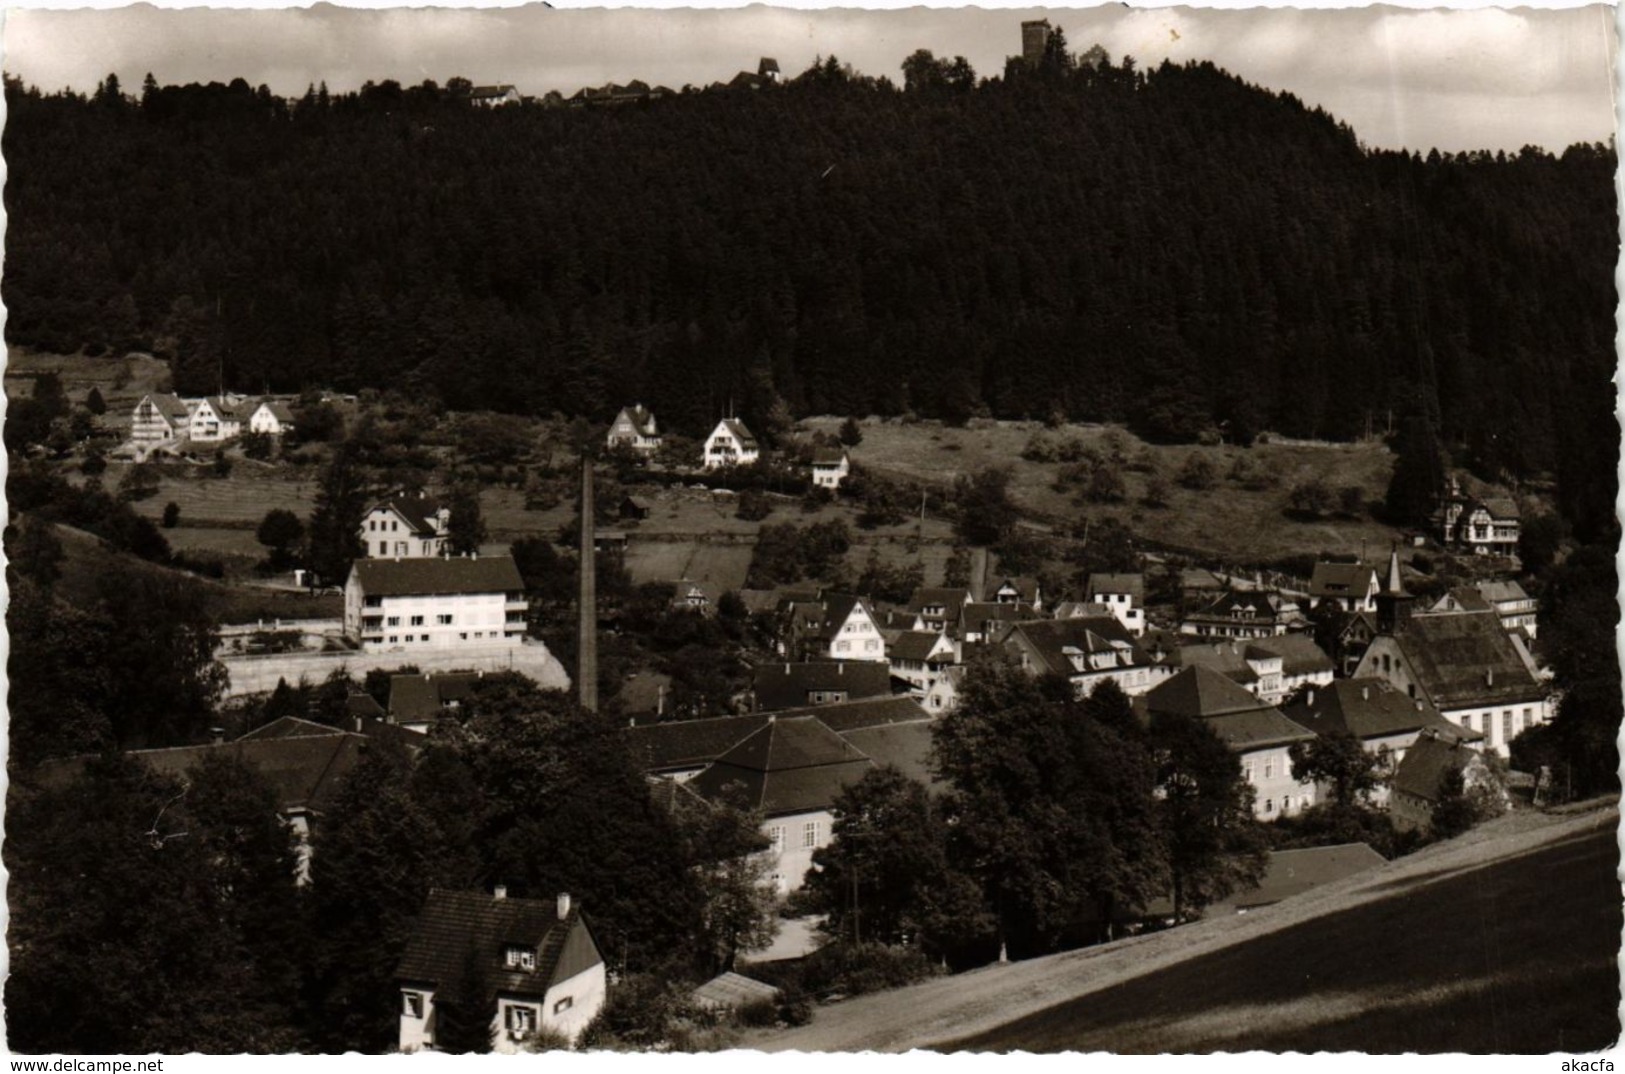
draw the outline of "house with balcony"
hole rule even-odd
[[[232,395],[225,395],[187,401],[190,412],[188,424],[188,436],[191,441],[206,443],[225,441],[242,435],[245,405],[243,398]]]
[[[1433,515],[1436,536],[1446,547],[1481,554],[1516,555],[1521,530],[1521,513],[1516,503],[1507,497],[1477,496],[1465,493],[1458,478],[1452,476]]]
[[[706,471],[724,467],[751,465],[760,459],[760,445],[754,436],[742,422],[734,418],[722,419],[704,442],[701,464]]]
[[[491,1051],[501,1054],[519,1054],[541,1032],[573,1043],[604,1004],[607,993],[607,970],[589,924],[568,893],[551,900],[508,898],[506,888],[498,885],[492,893],[432,889],[411,931],[395,974],[400,994],[398,1049],[404,1053],[435,1049],[442,1009],[450,1006],[492,1012]]]
[[[525,637],[528,606],[521,577],[512,557],[470,557],[431,559],[357,560],[352,566],[344,591],[344,631],[365,652],[415,652],[519,643]]]

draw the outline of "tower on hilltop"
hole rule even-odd
[[[1023,21],[1021,25],[1022,37],[1022,57],[1025,64],[1032,69],[1039,66],[1043,58],[1050,31],[1050,25],[1047,19]]]

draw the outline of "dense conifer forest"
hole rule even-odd
[[[911,63],[904,88],[825,62],[780,87],[694,92],[617,108],[470,107],[464,81],[282,99],[242,82],[122,91],[113,79],[88,96],[7,84],[7,341],[55,351],[146,349],[171,358],[178,391],[391,387],[436,395],[447,406],[609,418],[622,403],[646,401],[668,427],[695,434],[732,403],[746,418],[785,402],[791,411],[1116,420],[1156,440],[1192,440],[1205,429],[1344,439],[1426,418],[1457,457],[1485,476],[1555,474],[1565,512],[1583,538],[1611,520],[1618,433],[1613,417],[1616,216],[1611,145],[1450,155],[1373,151],[1336,118],[1202,63],[1137,71],[1132,60],[1076,65],[1063,55],[1043,69],[976,83],[964,69]]]

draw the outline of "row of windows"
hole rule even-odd
[[[880,641],[872,639],[864,642],[863,645],[864,651],[872,652],[878,650],[880,646]],[[836,643],[836,652],[847,652],[851,651],[851,642],[843,640]]]
[[[1525,729],[1535,725],[1533,709],[1526,706],[1519,715],[1510,709],[1501,711],[1501,742],[1509,742]],[[1492,731],[1493,714],[1485,713],[1481,726],[1474,726],[1477,722],[1474,714],[1468,713],[1462,717],[1462,726],[1469,731],[1480,731],[1488,737]]]
[[[816,848],[818,844],[821,826],[819,821],[807,821],[802,825],[801,844],[802,849]],[[772,848],[776,853],[782,852],[785,847],[787,835],[786,827],[777,825],[770,828],[769,832]]]
[[[398,521],[392,519],[386,523],[384,521],[376,519],[368,519],[368,530],[372,532],[399,532],[399,527]]]

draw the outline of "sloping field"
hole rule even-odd
[[[861,424],[862,442],[850,451],[854,462],[880,472],[919,481],[951,484],[956,478],[998,465],[1012,468],[1012,497],[1022,506],[1063,522],[1085,516],[1118,518],[1143,537],[1177,548],[1200,550],[1248,561],[1310,551],[1359,552],[1362,540],[1372,547],[1387,547],[1397,532],[1370,518],[1297,521],[1283,514],[1292,487],[1316,477],[1336,494],[1343,487],[1359,487],[1367,504],[1382,500],[1393,467],[1393,456],[1383,444],[1268,443],[1245,449],[1236,446],[1148,445],[1123,429],[1081,424],[1048,431],[1038,422],[975,423],[975,427],[955,428],[932,422],[912,423],[867,421]],[[1107,454],[1107,442],[1114,438],[1129,461],[1146,453],[1171,485],[1167,506],[1155,508],[1142,505],[1148,474],[1120,467],[1128,498],[1118,505],[1083,504],[1051,487],[1063,464],[1030,462],[1020,455],[1035,434],[1055,440],[1074,438]],[[1183,488],[1173,480],[1191,455],[1206,455],[1220,477],[1214,488],[1199,491]],[[1275,480],[1271,487],[1252,490],[1226,478],[1237,458]],[[815,417],[802,423],[811,428],[834,433],[841,419]]]
[[[1617,968],[1621,926],[1616,807],[1563,818],[1522,812],[1492,823],[1467,836],[1251,914],[1220,919],[1029,962],[993,967],[819,1010],[809,1027],[748,1039],[743,1046],[770,1050],[844,1051],[913,1049],[1055,1052],[1073,1050],[1137,1053],[1265,1050],[1512,1053],[1593,1050],[1610,1046],[1619,1037]]]

